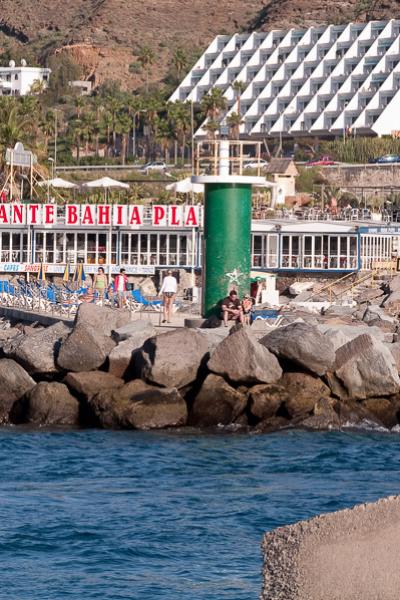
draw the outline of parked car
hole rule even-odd
[[[264,169],[268,166],[268,162],[267,161],[263,159],[258,159],[260,160],[253,160],[244,164],[244,169],[256,169],[261,168],[259,169]]]
[[[331,157],[327,156],[323,156],[320,158],[312,159],[306,163],[306,166],[326,166],[335,165],[336,163]]]
[[[160,172],[165,173],[167,169],[167,166],[165,162],[161,161],[153,161],[155,162],[150,162],[145,165],[144,166],[141,170],[141,172],[148,174],[152,172]]]
[[[384,155],[378,158],[374,161],[377,164],[384,164],[399,163],[400,161],[400,156],[398,155],[393,155],[387,154],[389,155]]]

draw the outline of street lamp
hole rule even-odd
[[[51,164],[51,178],[54,179],[54,173],[55,159],[51,157],[49,157],[48,160]]]

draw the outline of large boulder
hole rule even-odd
[[[398,406],[395,402],[387,398],[368,398],[362,402],[363,407],[368,411],[386,427],[390,429],[398,424]]]
[[[140,380],[135,380],[112,392],[104,391],[99,393],[89,401],[90,405],[100,424],[106,428],[131,428],[143,430],[182,426],[186,424],[187,418],[187,407],[186,403],[176,388],[162,388],[151,386]]]
[[[72,371],[77,372],[95,370],[102,366],[111,351],[115,347],[115,343],[111,338],[83,323],[79,323],[75,325],[73,330],[61,344],[57,360],[58,367],[67,371]]]
[[[395,342],[397,343],[386,344],[392,355],[398,372],[400,373],[400,342]]]
[[[291,361],[320,376],[325,374],[328,370],[332,369],[335,361],[335,355],[334,348],[328,337],[324,335],[314,326],[307,323],[293,323],[283,327],[279,328],[263,337],[259,342],[280,358]]]
[[[74,328],[78,325],[84,325],[91,328],[105,336],[111,336],[112,331],[116,330],[130,322],[131,318],[130,312],[125,310],[115,309],[112,310],[108,307],[104,307],[99,305],[88,303],[80,303],[75,319]]]
[[[277,412],[283,403],[288,401],[289,397],[286,390],[283,386],[274,384],[258,384],[249,389],[248,393],[250,413],[259,420],[265,420],[275,416]]]
[[[353,399],[364,399],[371,397],[389,396],[397,393],[400,388],[400,381],[393,357],[388,347],[371,336],[363,334],[339,348],[336,353],[336,360],[334,372],[335,375],[347,392],[348,396]]]
[[[117,336],[121,340],[118,344],[111,352],[109,356],[109,372],[119,377],[127,375],[133,359],[133,354],[143,346],[144,342],[150,338],[155,336],[155,328],[151,323],[144,321],[134,321],[113,333],[113,339],[115,340]],[[129,326],[140,323],[145,324],[134,328]]]
[[[72,390],[74,394],[87,400],[100,392],[109,390],[113,391],[123,386],[125,382],[112,374],[101,371],[90,371],[88,372],[68,373],[64,379],[64,383]]]
[[[209,370],[228,379],[233,382],[250,384],[257,383],[274,383],[278,381],[282,374],[282,370],[276,357],[250,335],[245,328],[241,327],[235,331],[221,342],[215,350],[208,362],[208,366]]]
[[[71,331],[70,327],[62,322],[57,323],[44,329],[40,329],[27,336],[23,336],[19,343],[12,349],[11,356],[25,368],[29,373],[36,374],[47,374],[54,373],[58,371],[56,360],[61,343]]]
[[[208,344],[204,337],[192,329],[185,328],[172,331],[156,337],[151,338],[145,342],[141,350],[136,354],[135,363],[142,378],[149,382],[165,387],[174,387],[181,388],[195,381],[200,367],[208,354]]]
[[[330,396],[330,389],[320,378],[306,373],[298,372],[288,372],[284,374],[280,383],[286,391],[287,397],[285,404],[287,412],[291,418],[303,416],[312,412],[315,406],[315,402],[321,398]]]
[[[230,386],[222,377],[213,374],[209,374],[203,383],[200,390],[194,400],[189,417],[189,424],[193,426],[204,427],[210,427],[220,425],[227,425],[233,422],[242,414],[246,407],[247,403],[247,399],[246,395]]]
[[[195,331],[199,333],[207,342],[210,355],[211,357],[214,352],[220,343],[228,336],[230,331],[229,328],[221,327],[217,327],[215,328],[196,328]]]
[[[338,430],[340,427],[340,419],[335,409],[337,401],[331,398],[320,398],[315,403],[312,415],[306,418],[302,421],[301,426],[307,429],[316,430]]]
[[[112,331],[112,337],[116,343],[119,343],[130,338],[136,338],[138,341],[138,348],[143,344],[145,340],[156,335],[156,330],[154,326],[150,321],[146,320],[138,320],[131,320],[126,324],[121,327]]]
[[[56,382],[40,382],[33,388],[29,392],[27,396],[26,421],[32,423],[39,425],[66,425],[75,426],[79,424],[79,402],[69,391],[66,385]]]
[[[36,385],[35,381],[29,375],[20,365],[13,360],[5,358],[0,360],[0,424],[8,423],[10,419],[10,414],[14,404],[18,401]]]

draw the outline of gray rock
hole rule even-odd
[[[316,401],[323,397],[328,397],[331,395],[329,387],[319,378],[307,373],[297,372],[288,372],[284,374],[280,383],[286,391],[287,396],[286,405],[287,412],[291,418],[307,415],[313,411]]]
[[[128,311],[116,309],[112,309],[94,304],[86,303],[80,303],[75,319],[74,328],[78,325],[84,325],[93,329],[98,333],[107,336],[111,336],[112,331],[116,330],[130,322],[131,318],[130,312]]]
[[[399,373],[400,373],[400,342],[395,342],[397,343],[392,343],[386,344],[393,357],[396,368]]]
[[[57,365],[63,370],[77,372],[95,370],[99,368],[104,362],[116,344],[110,337],[105,336],[100,332],[81,322],[75,325],[73,330],[61,344],[57,360]]]
[[[102,391],[89,401],[91,407],[101,425],[106,428],[139,429],[143,430],[182,426],[186,424],[187,418],[187,405],[176,388],[162,388],[151,386],[139,380],[135,380],[114,391]]]
[[[370,397],[390,396],[396,394],[400,388],[400,382],[397,370],[394,364],[394,360],[390,351],[386,346],[370,336],[364,334],[341,347],[336,351],[335,375],[346,390],[349,397],[355,399],[364,399]]]
[[[282,374],[282,370],[276,357],[250,335],[245,328],[241,327],[222,341],[217,347],[207,365],[209,370],[228,379],[233,382],[250,384],[255,383],[276,383],[280,378]]]
[[[142,378],[149,382],[165,387],[174,387],[181,388],[195,381],[201,364],[208,354],[208,343],[204,337],[192,329],[182,328],[147,340],[138,354],[137,364]]]
[[[210,329],[197,328],[194,330],[204,337],[208,345],[208,350],[211,356],[222,340],[226,338],[229,334],[229,328],[221,327],[217,328],[208,328]]]
[[[58,370],[56,363],[56,359],[61,343],[72,330],[61,321],[51,326],[39,330],[23,337],[11,353],[11,357],[21,364],[29,373],[36,374],[48,374],[57,372]]]
[[[139,341],[137,347],[141,347],[145,340],[156,335],[156,330],[154,326],[150,321],[146,320],[142,320],[132,320],[117,329],[112,331],[112,337],[116,343],[119,343],[130,338],[135,338]]]
[[[344,330],[333,328],[333,327],[324,331],[324,333],[332,344],[335,351],[340,347],[352,339],[354,338],[343,331]]]
[[[27,404],[26,421],[32,423],[39,425],[66,425],[75,426],[79,424],[79,402],[70,393],[66,385],[56,382],[41,382],[31,389],[27,396]]]
[[[362,402],[362,406],[378,420],[385,427],[390,429],[398,424],[398,416],[397,418],[398,407],[396,403],[387,398],[369,398]]]
[[[12,359],[0,359],[0,424],[9,423],[11,412],[14,404],[19,400],[37,384],[22,367]]]
[[[338,430],[340,427],[340,419],[335,409],[336,401],[331,398],[321,398],[314,404],[313,415],[308,417],[302,421],[301,426],[307,429],[318,430]]]
[[[336,324],[333,326],[329,322],[326,324],[320,324],[318,327],[319,331],[329,336],[333,335],[333,332],[340,332],[346,336],[349,340],[354,339],[362,334],[366,334],[372,336],[378,340],[384,341],[385,337],[385,332],[381,329],[375,326],[369,326],[364,323],[358,323],[353,325],[341,324]]]
[[[283,402],[287,401],[289,398],[286,390],[282,385],[268,384],[259,384],[249,389],[248,393],[249,403],[249,408],[252,415],[261,420],[265,420],[275,416]]]
[[[189,424],[193,426],[204,427],[210,427],[220,425],[228,425],[232,423],[242,414],[246,407],[247,403],[247,399],[246,395],[231,387],[222,377],[213,374],[209,374],[203,383],[201,388],[194,401],[189,416]]]
[[[136,332],[132,330],[130,331],[130,335],[118,343],[118,344],[111,352],[109,356],[109,372],[119,377],[123,377],[128,374],[131,365],[133,360],[133,354],[142,347],[146,340],[155,335],[155,330],[152,324],[148,323],[145,327],[138,328]],[[125,331],[122,335],[126,335]]]
[[[279,328],[266,335],[259,342],[280,358],[292,361],[296,364],[301,366],[318,375],[323,375],[334,366],[335,358],[335,354],[333,345],[326,336],[321,333],[318,328],[307,323],[292,323],[287,326]]]
[[[68,373],[63,382],[77,395],[88,399],[100,392],[107,390],[116,390],[124,385],[124,381],[112,374],[101,371],[91,371],[87,372]]]

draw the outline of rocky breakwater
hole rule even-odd
[[[0,331],[0,423],[5,424],[31,423],[35,425],[92,426],[112,428],[153,429],[185,426],[263,432],[292,427],[312,429],[339,429],[349,427],[398,428],[400,407],[399,353],[396,344],[383,342],[381,330],[361,322],[358,326],[298,320],[266,334],[265,325],[258,323],[250,327],[235,326],[231,328],[156,330],[149,321],[131,321],[129,313],[82,303],[72,327],[59,323],[47,328],[22,327]]]

